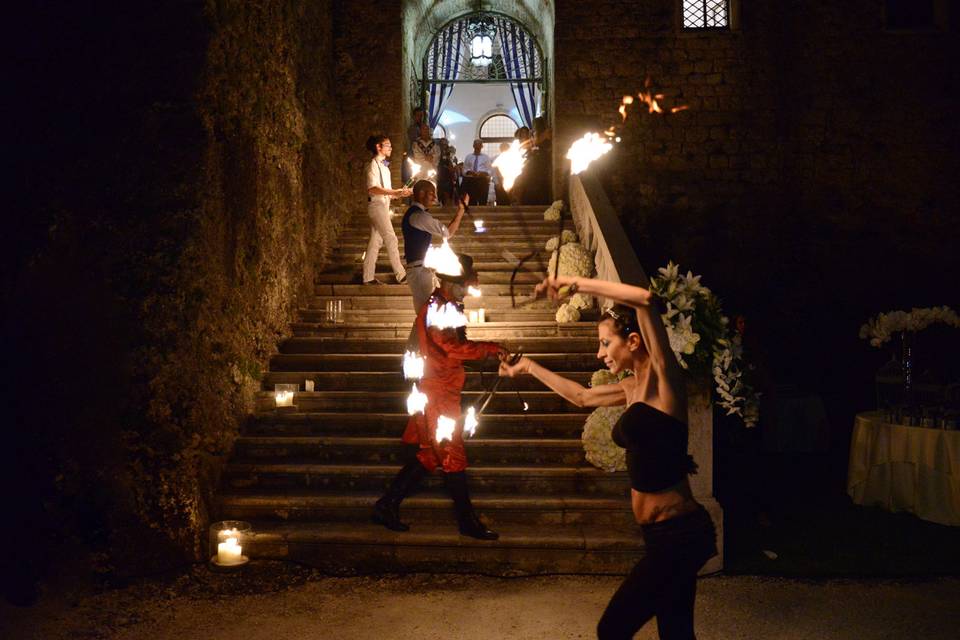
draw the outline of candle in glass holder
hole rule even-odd
[[[468,310],[468,322],[472,324],[478,323],[479,315],[477,310]]]
[[[238,543],[237,537],[229,537],[223,542],[218,544],[217,562],[218,564],[227,566],[239,564],[243,563],[242,548]]]
[[[315,387],[315,384],[313,380],[305,380],[305,391],[309,392],[313,392]]]
[[[480,307],[477,311],[478,315],[478,323],[484,323],[485,321],[485,309]]]

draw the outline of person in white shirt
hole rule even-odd
[[[473,153],[466,156],[462,162],[463,172],[462,191],[470,194],[470,199],[477,204],[482,206],[487,204],[490,179],[492,172],[491,159],[481,151],[483,144],[482,140],[476,139],[473,143]]]
[[[420,172],[416,177],[419,179],[429,179],[436,180],[436,172],[431,177],[429,173],[431,171],[437,172],[441,153],[440,145],[432,139],[430,128],[428,124],[424,123],[420,126],[420,138],[414,142],[412,148],[412,155],[413,161],[421,166]]]
[[[392,189],[390,170],[383,162],[392,154],[392,144],[385,135],[374,135],[369,138],[366,146],[373,156],[366,168],[366,182],[368,197],[368,214],[370,221],[370,236],[364,258],[362,280],[364,285],[384,284],[375,277],[376,263],[381,246],[386,245],[389,258],[397,283],[403,283],[406,277],[405,269],[400,259],[398,241],[391,220],[390,199],[410,196],[412,192],[409,188]]]

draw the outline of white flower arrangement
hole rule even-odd
[[[901,332],[918,332],[933,324],[942,323],[955,328],[960,328],[960,316],[948,306],[926,308],[914,308],[909,312],[898,310],[880,314],[870,319],[860,328],[859,337],[863,339],[869,339],[871,345],[878,348],[889,341],[894,333]]]
[[[562,235],[562,241],[564,244],[569,243],[574,243],[578,242],[578,236],[573,230],[563,230]],[[555,251],[560,244],[558,236],[552,236],[545,244],[545,249],[549,251]]]
[[[564,276],[578,276],[589,277],[593,272],[594,264],[593,257],[587,249],[577,242],[571,242],[562,245],[559,251],[560,256],[559,271],[555,270],[558,251],[554,250],[549,261],[548,272]]]
[[[748,368],[743,359],[743,351],[740,336],[730,329],[728,318],[723,315],[719,300],[708,288],[700,284],[701,276],[692,274],[680,275],[679,266],[670,261],[667,266],[659,269],[651,284],[651,290],[666,302],[666,311],[661,315],[672,347],[680,365],[685,369],[712,375],[719,400],[717,404],[726,410],[726,415],[738,415],[747,427],[755,427],[759,418],[759,394],[744,380],[744,373]]]
[[[564,204],[563,200],[556,200],[544,211],[544,220],[551,221],[559,221],[563,210]]]
[[[612,428],[626,410],[626,406],[598,407],[587,417],[582,434],[582,441],[587,461],[593,465],[607,472],[622,471],[626,469],[625,449],[619,447],[612,440]],[[594,373],[591,379],[590,386],[595,387],[606,384],[615,384],[624,376],[617,377],[605,368]]]
[[[557,311],[555,318],[557,323],[568,323],[580,321],[580,311],[569,303],[562,303]]]

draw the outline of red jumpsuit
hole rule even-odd
[[[419,444],[418,459],[424,468],[430,473],[440,466],[444,472],[458,472],[466,469],[467,461],[463,440],[461,416],[461,393],[466,377],[462,362],[495,354],[501,349],[498,344],[491,342],[478,342],[461,339],[456,329],[442,329],[426,326],[427,309],[435,302],[441,305],[452,302],[462,309],[462,304],[447,300],[437,288],[419,311],[415,324],[419,340],[420,352],[424,360],[424,376],[417,386],[427,397],[425,412],[411,416],[402,438],[406,444]],[[457,425],[452,439],[439,444],[435,440],[437,418],[441,415],[457,420]]]

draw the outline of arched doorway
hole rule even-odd
[[[443,125],[454,138],[465,135],[471,138],[481,137],[481,124],[493,115],[503,115],[520,125],[532,127],[534,118],[544,113],[545,86],[543,54],[534,36],[519,22],[502,14],[491,12],[475,12],[451,20],[434,35],[423,56],[421,81],[419,89],[420,103],[426,110],[431,126]]]

